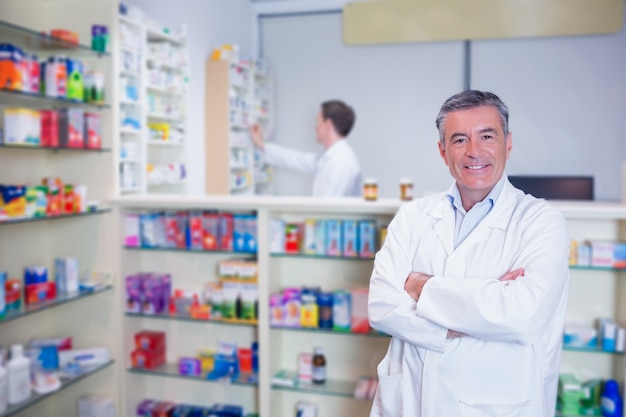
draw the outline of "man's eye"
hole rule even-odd
[[[488,140],[493,139],[493,136],[491,135],[484,135],[483,138],[484,140]]]
[[[466,138],[457,138],[455,139],[454,139],[452,143],[455,144],[460,144],[466,142]]]

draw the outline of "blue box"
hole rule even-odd
[[[362,258],[374,258],[376,251],[376,220],[362,220],[358,222],[358,256]]]
[[[325,225],[325,229],[326,233],[325,240],[326,255],[331,256],[341,256],[342,250],[342,232],[341,221],[337,220],[326,220]]]
[[[336,290],[333,294],[332,316],[333,324],[333,330],[342,331],[350,331],[351,327],[351,294],[344,290]]]
[[[317,219],[315,225],[315,253],[321,255],[326,255],[326,221],[322,219]]]
[[[342,242],[342,253],[344,257],[356,257],[358,252],[358,232],[357,221],[353,220],[344,220],[342,223],[342,233],[343,237]]]

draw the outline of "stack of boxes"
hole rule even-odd
[[[133,313],[149,314],[151,315],[165,313],[168,309],[171,291],[171,276],[168,274],[146,273],[138,273],[126,277],[126,311]]]
[[[338,290],[331,292],[323,292],[318,288],[308,288],[286,288],[279,294],[270,294],[270,322],[272,326],[281,327],[299,327],[316,328],[355,333],[368,333],[370,329],[367,312],[368,288],[356,288],[349,290]]]
[[[165,332],[157,331],[144,330],[139,332],[134,335],[135,348],[131,353],[131,362],[133,367],[153,370],[165,364],[166,360],[166,343]]]
[[[358,220],[308,219],[302,222],[286,222],[280,219],[272,219],[270,226],[270,252],[275,253],[320,255],[326,256],[372,258],[377,250],[377,229],[375,220]]]

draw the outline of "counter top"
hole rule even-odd
[[[125,208],[152,209],[220,209],[248,210],[269,209],[275,211],[329,213],[376,214],[394,214],[404,202],[394,198],[382,198],[375,201],[366,201],[358,197],[340,197],[280,196],[258,196],[182,195],[168,195],[128,196],[110,198],[108,202],[113,205]],[[588,219],[626,219],[626,204],[615,202],[570,201],[555,201],[550,202],[554,207],[562,211],[567,218]]]

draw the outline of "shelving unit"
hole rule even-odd
[[[193,357],[202,349],[217,349],[219,341],[230,341],[241,347],[249,347],[253,341],[258,341],[258,327],[256,323],[233,322],[225,320],[207,320],[166,313],[151,315],[132,313],[125,313],[124,319],[125,373],[125,400],[124,415],[133,415],[136,405],[145,398],[150,398],[210,406],[218,402],[241,405],[248,411],[258,411],[258,384],[248,380],[246,375],[234,381],[211,381],[206,378],[206,373],[201,377],[179,375],[177,362],[180,356]],[[217,275],[218,263],[222,260],[243,255],[232,251],[208,251],[167,248],[124,247],[120,245],[122,264],[122,277],[141,272],[166,272],[172,275],[172,289],[179,288],[201,292],[205,283],[218,281]],[[155,370],[136,369],[131,366],[130,353],[133,347],[133,335],[140,330],[157,330],[166,332],[167,364]],[[122,212],[136,212],[132,207]],[[143,198],[131,197],[139,202]],[[159,199],[156,195],[149,199]]]
[[[118,15],[120,40],[118,55],[120,63],[118,73],[123,93],[121,102],[122,114],[120,121],[120,153],[118,163],[120,174],[119,194],[180,193],[186,193],[186,171],[187,93],[188,77],[186,39],[162,33],[145,23],[123,15]],[[154,57],[159,51],[163,56]]]
[[[400,205],[400,201],[383,199],[375,202],[365,202],[358,199],[333,199],[242,197],[233,198],[216,196],[178,201],[171,199],[121,199],[114,202],[122,206],[123,211],[188,209],[245,210],[257,209],[258,219],[259,306],[260,312],[258,331],[260,362],[259,384],[254,394],[260,414],[281,417],[291,416],[296,403],[301,399],[318,403],[320,416],[339,415],[368,416],[372,401],[353,399],[356,380],[362,375],[376,376],[376,366],[386,351],[389,336],[375,332],[364,334],[339,332],[328,330],[282,327],[271,326],[269,322],[269,295],[287,286],[319,285],[325,290],[367,285],[371,273],[372,259],[321,257],[311,255],[271,254],[268,248],[270,219],[280,218],[286,221],[298,221],[308,218],[358,218],[377,219],[380,226],[390,220]],[[590,323],[599,316],[606,316],[620,322],[626,321],[625,269],[573,266],[567,318]],[[623,230],[626,223],[626,206],[596,203],[555,203],[555,206],[565,214],[573,236],[604,240],[624,240]],[[561,372],[572,372],[583,380],[590,378],[612,378],[623,381],[626,374],[626,356],[595,349],[581,349],[563,348]],[[320,386],[309,384],[297,384],[290,386],[273,382],[272,378],[278,371],[296,372],[297,353],[311,351],[313,346],[324,346],[328,363],[328,382]],[[186,255],[176,252],[171,254],[185,259],[170,258],[162,264],[177,267],[190,262],[198,262],[206,256]],[[201,251],[209,258],[219,255]],[[185,342],[176,341],[175,345],[180,346]],[[224,258],[233,254],[223,253]]]
[[[145,67],[145,30],[142,23],[122,15],[118,15],[118,25],[119,47],[115,54],[118,62],[117,68],[120,98],[119,103],[120,116],[118,156],[117,166],[119,173],[119,194],[146,193],[146,172],[147,168],[145,142],[147,138],[147,129],[145,121],[145,98],[143,72]]]
[[[207,194],[222,194],[237,195],[270,194],[272,190],[272,170],[264,161],[262,152],[257,151],[250,140],[248,128],[254,124],[261,125],[265,134],[270,135],[272,131],[272,110],[271,106],[272,88],[271,74],[268,67],[260,62],[236,62],[227,59],[218,61],[210,60],[206,62],[205,71],[206,82],[205,89],[206,114],[205,119],[205,189]]]
[[[147,107],[146,122],[148,126],[147,151],[148,175],[148,192],[186,193],[186,167],[187,153],[186,148],[188,127],[187,126],[187,113],[188,61],[187,42],[184,36],[172,34],[169,29],[146,26],[146,55],[144,84]],[[176,167],[182,167],[183,173],[172,177],[172,171],[165,171],[165,167],[172,164]],[[160,133],[158,126],[166,123],[169,134]]]
[[[114,141],[112,128],[115,109],[111,108],[114,98],[111,80],[112,62],[110,54],[92,50],[86,43],[90,42],[92,22],[112,26],[113,11],[118,6],[108,1],[96,0],[87,4],[78,1],[66,3],[80,19],[68,24],[67,8],[34,0],[24,0],[0,5],[0,42],[11,43],[43,60],[52,55],[61,55],[80,59],[88,68],[103,73],[105,89],[103,104],[93,104],[4,90],[0,92],[0,113],[7,107],[23,107],[34,109],[78,108],[99,114],[102,138],[102,149],[78,149],[5,146],[0,147],[1,184],[40,184],[43,177],[58,177],[66,184],[84,184],[87,188],[87,202],[93,201],[99,210],[45,217],[27,218],[11,218],[0,221],[0,271],[6,272],[9,278],[21,279],[26,266],[38,265],[47,267],[49,279],[54,279],[54,261],[56,257],[71,256],[77,258],[81,278],[92,275],[107,276],[108,286],[93,292],[70,295],[59,294],[55,300],[38,304],[24,305],[18,310],[9,310],[0,323],[0,346],[7,347],[17,342],[26,346],[32,338],[72,337],[74,348],[108,346],[112,358],[116,357],[118,346],[114,336],[119,330],[116,304],[117,296],[115,255],[100,244],[115,238],[117,217],[106,207],[105,200],[112,190]],[[61,389],[44,395],[32,394],[26,401],[9,407],[1,416],[24,415],[75,415],[77,399],[86,394],[107,395],[118,405],[117,367],[112,360],[73,378],[61,378]],[[78,33],[81,44],[75,45],[42,36],[41,31],[63,26]]]

